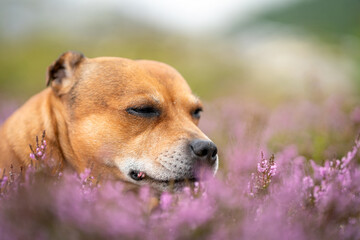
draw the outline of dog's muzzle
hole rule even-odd
[[[141,185],[145,184],[149,184],[161,190],[168,190],[170,186],[174,189],[180,189],[188,184],[191,184],[200,181],[206,180],[208,176],[214,175],[217,171],[219,162],[218,157],[218,153],[216,145],[211,141],[207,139],[193,139],[187,142],[183,146],[172,149],[168,149],[161,153],[157,158],[157,162],[151,161],[145,158],[133,159],[135,158],[129,158],[119,162],[119,167],[122,172],[127,175],[131,182],[136,183]]]

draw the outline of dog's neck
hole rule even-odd
[[[41,137],[43,131],[46,130],[47,151],[46,149],[47,159],[51,159],[57,163],[65,163],[64,159],[72,157],[73,152],[67,136],[66,117],[63,115],[65,111],[60,111],[64,107],[59,98],[55,96],[51,89],[47,88],[30,99],[11,116],[7,120],[0,129],[0,169],[9,168],[11,163],[16,170],[22,167],[27,167],[31,161],[29,144],[36,145],[36,136]]]

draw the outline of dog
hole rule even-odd
[[[110,57],[87,58],[81,53],[69,51],[60,56],[48,69],[46,80],[47,88],[30,99],[6,120],[0,129],[0,169],[9,169],[12,164],[14,169],[29,166],[31,160],[29,156],[29,144],[34,142],[34,138],[45,130],[47,143],[46,158],[59,163],[65,168],[72,168],[79,173],[92,164],[92,174],[106,176],[137,185],[147,184],[159,190],[180,189],[188,182],[198,181],[198,170],[204,168],[215,174],[219,163],[216,145],[197,127],[203,107],[201,102],[192,92],[184,78],[173,68],[163,63],[147,60],[132,60],[124,58]]]

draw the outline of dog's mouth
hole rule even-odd
[[[130,178],[138,182],[142,181],[150,183],[167,184],[180,184],[193,183],[198,182],[198,178],[194,177],[183,178],[165,179],[167,180],[162,179],[158,179],[151,177],[143,171],[131,170],[129,173]]]

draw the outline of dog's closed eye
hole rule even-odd
[[[191,113],[192,117],[196,119],[200,119],[201,115],[201,112],[204,110],[202,108],[198,108],[196,109]]]
[[[157,109],[157,108],[150,106],[142,106],[138,107],[130,107],[126,109],[127,112],[132,115],[136,115],[134,116],[149,118],[156,117],[160,116],[160,110]]]

